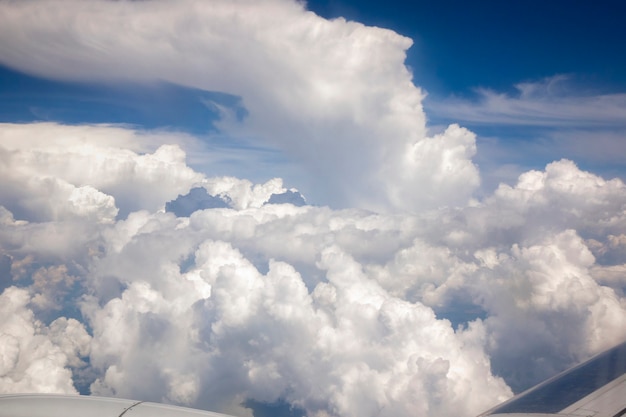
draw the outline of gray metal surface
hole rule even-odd
[[[16,394],[14,395],[0,395],[0,417],[143,417],[230,417],[225,415],[211,412],[162,404],[121,399],[87,396],[43,394]]]
[[[620,412],[626,414],[626,342],[596,356],[585,362],[562,373],[534,387],[481,415],[480,417],[500,415],[531,415],[543,414],[579,416],[610,417],[621,417]]]

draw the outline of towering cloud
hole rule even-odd
[[[241,97],[249,116],[240,122],[225,109],[219,128],[230,137],[248,138],[264,146],[276,147],[306,169],[309,183],[303,185],[306,196],[338,206],[356,206],[374,209],[415,209],[464,204],[479,183],[478,171],[471,161],[475,151],[475,136],[456,125],[433,137],[428,136],[421,101],[424,95],[411,81],[411,74],[404,64],[405,52],[412,41],[393,32],[339,19],[328,21],[305,10],[303,5],[290,0],[254,1],[167,1],[129,2],[64,0],[60,3],[48,1],[0,3],[0,63],[41,76],[70,80],[147,82],[161,80],[205,90],[225,92]]]

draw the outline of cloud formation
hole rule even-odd
[[[483,134],[478,144],[482,151],[476,161],[481,166],[484,183],[493,182],[493,177],[500,181],[509,181],[530,168],[536,168],[555,159],[566,158],[576,160],[582,165],[598,170],[604,175],[619,175],[624,180],[620,167],[625,149],[624,133],[626,128],[626,93],[606,93],[590,87],[573,76],[556,75],[540,80],[516,84],[513,93],[503,93],[484,88],[477,88],[473,97],[430,98],[424,103],[429,116],[440,123],[451,121],[463,124]]]
[[[0,63],[36,75],[66,80],[147,82],[159,80],[210,91],[220,91],[240,97],[249,115],[241,122],[225,108],[217,125],[225,134],[279,150],[304,168],[308,182],[299,186],[314,200],[340,207],[358,206],[377,210],[395,208],[410,210],[465,203],[479,182],[478,171],[470,160],[475,152],[474,135],[455,125],[436,137],[428,137],[421,101],[425,94],[411,82],[411,74],[403,63],[412,41],[391,31],[341,19],[326,20],[306,10],[302,4],[290,0],[256,1],[171,1],[127,2],[65,0],[61,3],[42,0],[31,2],[4,2],[0,4]],[[435,175],[426,175],[424,170],[432,170]]]
[[[6,163],[0,166],[0,172],[7,186],[0,192],[13,213],[21,219],[43,221],[65,218],[91,216],[95,221],[110,222],[118,213],[118,208],[124,214],[142,208],[152,210],[160,209],[164,200],[169,200],[203,177],[185,165],[185,154],[175,143],[181,141],[175,135],[161,134],[148,135],[118,127],[102,126],[62,126],[52,123],[36,123],[24,125],[3,124],[0,131],[1,151]],[[159,190],[152,189],[158,182]],[[166,140],[175,144],[165,144]]]
[[[428,109],[439,117],[451,118],[460,122],[470,122],[474,124],[537,126],[566,128],[585,127],[624,127],[626,116],[626,94],[617,93],[603,94],[595,92],[580,92],[575,86],[575,80],[565,75],[557,75],[540,81],[519,83],[515,87],[517,94],[513,95],[501,93],[483,88],[476,89],[478,100],[471,101],[458,98],[452,98],[431,103]]]
[[[219,127],[228,139],[256,141],[279,150],[309,171],[304,196],[330,205],[294,205],[275,196],[299,196],[276,177],[260,183],[233,176],[210,177],[190,167],[184,151],[196,147],[200,139],[171,132],[148,132],[121,126],[69,126],[52,123],[0,124],[0,390],[91,393],[173,403],[247,416],[254,412],[246,404],[284,402],[313,416],[473,416],[544,378],[626,338],[626,303],[622,273],[626,266],[626,187],[620,179],[606,180],[564,158],[520,175],[513,184],[500,184],[490,196],[474,199],[480,179],[475,163],[475,134],[453,123],[434,135],[427,133],[422,91],[413,85],[403,59],[411,41],[391,31],[342,20],[324,20],[294,1],[120,1],[37,1],[0,3],[0,62],[26,72],[63,80],[144,82],[157,80],[240,96],[248,114],[240,121],[224,107]],[[214,195],[227,204],[190,204],[176,211],[172,202]],[[523,97],[532,101],[536,94],[527,86]]]
[[[250,416],[246,401],[269,402],[284,401],[314,416],[391,415],[445,416],[477,414],[525,387],[626,337],[626,307],[622,282],[606,276],[626,264],[622,235],[626,235],[626,188],[620,180],[604,180],[563,160],[521,175],[516,185],[501,185],[492,196],[466,206],[407,214],[381,214],[355,209],[336,210],[326,207],[265,204],[273,195],[286,192],[279,179],[258,185],[233,178],[207,178],[187,167],[181,148],[168,145],[147,153],[133,151],[141,140],[135,133],[120,128],[80,127],[83,137],[126,134],[123,142],[68,140],[77,127],[53,125],[45,142],[9,141],[11,149],[3,148],[3,164],[23,173],[3,177],[7,188],[22,191],[18,204],[4,194],[0,234],[3,282],[2,361],[4,391],[22,390],[68,392],[87,385],[92,393],[175,403]],[[210,194],[227,196],[233,207],[200,209],[183,218],[164,210],[166,203],[198,186]],[[45,174],[47,181],[75,189],[89,185],[105,204],[104,209],[89,199],[71,199],[71,194],[41,200],[36,212],[25,204],[43,192],[23,179]],[[128,166],[141,182],[142,192],[127,216],[115,216],[116,202],[125,202]],[[5,131],[35,137],[40,125],[7,125]],[[166,174],[179,178],[170,190],[161,181]],[[72,214],[52,215],[67,204],[74,204]],[[87,177],[69,174],[95,168]],[[29,165],[36,149],[38,168]],[[93,217],[93,209],[110,217]]]
[[[8,287],[0,295],[0,374],[0,389],[3,393],[38,392],[63,393],[76,393],[72,376],[72,370],[76,370],[86,365],[81,359],[89,353],[91,339],[83,325],[76,320],[63,317],[56,319],[48,326],[43,325],[35,316],[28,303],[36,303],[26,288]]]

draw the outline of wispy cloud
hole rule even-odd
[[[500,93],[492,90],[481,88],[475,90],[476,97],[471,99],[454,97],[429,102],[427,107],[433,116],[481,125],[502,125],[568,128],[626,128],[626,93],[596,94],[585,92],[573,82],[571,77],[560,75],[537,82],[520,83],[515,86],[517,94]]]
[[[486,89],[476,89],[473,97],[430,98],[425,101],[425,109],[433,122],[444,123],[455,120],[477,132],[479,153],[475,160],[481,167],[484,188],[493,190],[501,181],[510,182],[527,169],[537,168],[560,158],[568,158],[605,176],[626,178],[622,156],[626,150],[626,93],[600,93],[579,81],[573,76],[559,75],[539,81],[522,83],[515,86],[515,93],[504,93]]]

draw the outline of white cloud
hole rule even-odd
[[[450,120],[467,125],[479,132],[478,145],[480,153],[476,161],[481,167],[481,172],[488,189],[493,189],[501,181],[509,182],[513,170],[515,177],[530,168],[536,168],[555,159],[566,158],[574,160],[584,166],[593,167],[604,175],[619,175],[624,179],[621,167],[626,141],[626,94],[595,91],[572,76],[557,75],[543,80],[521,83],[515,86],[516,93],[505,93],[482,88],[475,90],[475,97],[430,98],[424,103],[430,118],[441,121]]]
[[[314,200],[339,206],[356,206],[374,209],[412,209],[462,204],[479,183],[478,171],[471,162],[474,151],[474,136],[454,126],[435,138],[428,138],[421,102],[424,95],[411,81],[411,74],[403,63],[412,41],[388,30],[339,19],[329,21],[308,12],[297,2],[286,0],[264,2],[248,1],[180,1],[120,2],[67,0],[62,3],[42,1],[1,4],[0,62],[20,70],[48,77],[72,80],[124,80],[139,81],[162,80],[182,85],[240,96],[249,114],[241,124],[226,117],[218,125],[230,137],[241,138],[280,150],[307,172],[307,182],[299,187]],[[438,173],[433,177],[423,174],[427,167]]]
[[[133,280],[121,297],[110,301],[102,308],[89,304],[94,335],[91,360],[93,364],[107,370],[103,378],[92,387],[96,392],[172,401],[177,395],[165,388],[174,386],[171,377],[191,374],[187,380],[190,391],[203,393],[191,403],[235,412],[243,396],[270,402],[282,397],[314,414],[369,415],[375,410],[388,414],[450,415],[461,408],[476,412],[508,394],[505,384],[489,374],[489,362],[482,349],[485,336],[478,322],[468,331],[455,334],[448,321],[437,320],[430,308],[392,297],[374,281],[366,277],[357,263],[334,245],[323,251],[318,265],[329,281],[317,284],[311,294],[298,272],[286,263],[270,261],[268,273],[263,275],[238,251],[225,242],[204,241],[195,252],[195,267],[183,274],[176,268],[166,267],[181,254],[159,253],[161,274],[157,277],[149,272],[142,276],[116,273]],[[115,264],[126,265],[124,258],[139,255],[133,247],[115,257]],[[486,382],[488,389],[479,391],[471,388],[476,377]],[[145,235],[138,247],[148,250],[152,235]],[[180,229],[178,240],[189,232]],[[153,383],[140,385],[148,376]]]
[[[538,126],[568,128],[589,128],[626,127],[626,94],[618,93],[607,93],[581,92],[569,76],[559,75],[536,82],[524,82],[516,85],[517,95],[511,95],[482,88],[476,89],[477,99],[471,100],[456,97],[430,102],[428,108],[434,115],[473,124]]]
[[[13,213],[21,218],[40,220],[90,216],[105,222],[111,221],[118,214],[118,207],[122,209],[122,214],[141,209],[155,210],[163,206],[165,201],[175,198],[180,193],[186,193],[193,184],[202,180],[203,176],[189,168],[185,163],[185,154],[178,145],[166,144],[157,147],[149,142],[178,141],[176,135],[160,134],[146,135],[119,127],[99,126],[66,126],[49,123],[25,124],[0,124],[0,151],[6,163],[0,166],[0,172],[7,185],[1,192],[5,201],[9,201]]]
[[[500,254],[497,264],[489,271],[482,272],[480,286],[489,287],[488,291],[480,288],[489,316],[485,323],[493,336],[491,349],[501,352],[495,356],[494,366],[504,374],[509,376],[508,381],[518,388],[527,379],[541,380],[595,352],[607,349],[626,338],[624,330],[625,309],[624,303],[613,289],[603,286],[593,279],[590,268],[595,263],[595,259],[580,237],[572,230],[566,230],[531,246],[523,247],[514,244],[509,254]],[[551,345],[550,350],[537,357],[536,352],[544,349]],[[579,343],[583,337],[586,343]]]
[[[268,202],[272,194],[280,194],[286,191],[280,178],[274,178],[263,184],[254,184],[250,181],[231,177],[221,177],[219,178],[209,178],[203,182],[203,186],[213,196],[224,195],[231,203],[233,208],[240,209],[251,207],[257,208]]]
[[[127,217],[103,220],[79,213],[19,221],[5,207],[0,225],[5,294],[21,294],[20,302],[5,314],[25,318],[22,333],[8,332],[13,340],[49,340],[42,346],[57,359],[47,365],[58,378],[45,384],[20,376],[17,363],[38,363],[41,351],[25,349],[7,339],[1,365],[8,370],[5,390],[74,390],[72,382],[82,386],[90,374],[92,393],[178,403],[243,415],[252,413],[242,405],[249,399],[268,403],[281,399],[314,415],[475,415],[512,394],[502,378],[517,390],[593,353],[623,336],[626,307],[619,281],[605,279],[600,272],[623,265],[623,237],[626,233],[626,189],[620,180],[604,180],[565,160],[522,175],[515,186],[502,185],[491,197],[467,206],[406,214],[381,214],[356,209],[334,210],[326,207],[261,204],[273,193],[285,190],[279,179],[260,184],[228,177],[206,178],[187,167],[178,148],[162,146],[148,154],[134,151],[142,139],[129,133],[122,143],[102,140],[86,148],[83,140],[66,138],[78,127],[52,125],[46,143],[8,144],[5,189],[21,190],[21,201],[35,200],[42,189],[27,186],[26,177],[45,174],[49,181],[76,188],[85,187],[123,201],[129,165],[143,188]],[[180,219],[159,209],[193,185],[205,186],[210,193],[226,193],[236,209],[206,209]],[[79,127],[84,138],[123,134],[125,130]],[[165,175],[178,176],[177,186],[163,185]],[[85,325],[66,317],[79,309]],[[96,168],[84,177],[70,174],[92,166]],[[14,201],[3,193],[0,202],[7,208]],[[48,205],[62,206],[59,193]],[[457,139],[463,141],[467,134],[459,129]],[[27,131],[37,132],[36,126],[22,126]]]
[[[79,367],[85,364],[79,359],[88,353],[90,338],[82,324],[73,319],[59,318],[46,327],[34,317],[33,311],[27,307],[31,297],[27,290],[10,286],[0,294],[0,390],[4,393],[31,392],[76,393],[69,367]]]

